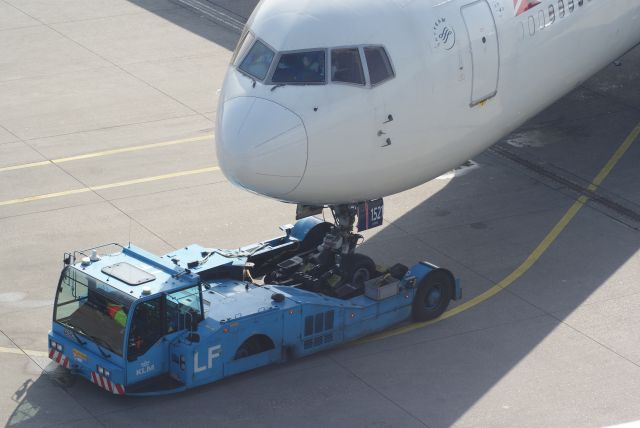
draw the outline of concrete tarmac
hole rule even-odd
[[[295,207],[250,194],[230,185],[217,168],[214,147],[216,94],[239,34],[233,24],[249,14],[255,1],[219,1],[212,9],[229,17],[229,25],[207,18],[208,13],[166,0],[0,0],[0,371],[0,424],[13,427],[42,426],[387,426],[391,427],[502,426],[607,426],[640,420],[640,255],[640,142],[629,136],[640,122],[640,48],[622,57],[622,65],[607,68],[465,166],[410,191],[386,198],[385,226],[369,232],[360,250],[382,263],[429,261],[451,269],[461,278],[465,296],[443,320],[429,325],[409,324],[372,338],[287,364],[264,368],[181,394],[157,398],[114,397],[85,380],[66,377],[47,357],[47,337],[63,252],[109,242],[132,242],[160,255],[191,243],[232,248],[279,235],[278,225],[293,222]],[[630,145],[594,192],[590,186],[625,140]]]

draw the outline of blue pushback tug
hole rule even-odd
[[[163,256],[156,256],[133,246],[118,246],[110,255],[108,246],[65,254],[65,265],[58,285],[49,342],[49,357],[62,366],[115,395],[157,395],[181,391],[266,365],[308,355],[385,329],[410,318],[422,321],[439,317],[451,301],[461,297],[459,283],[449,271],[422,262],[408,268],[399,264],[387,269],[378,268],[367,256],[353,252],[346,254],[339,252],[342,242],[335,226],[308,216],[282,228],[284,236],[235,250],[221,250],[192,245]]]

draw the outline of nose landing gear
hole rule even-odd
[[[290,285],[303,289],[341,298],[349,298],[364,292],[365,281],[380,275],[373,260],[369,257],[355,252],[358,243],[363,239],[362,235],[353,232],[359,209],[358,203],[329,206],[334,218],[334,222],[317,248],[305,254],[299,254],[278,264],[276,269],[265,276],[265,283]],[[309,210],[303,211],[308,214]]]
[[[447,308],[450,301],[462,298],[459,283],[449,271],[426,262],[422,262],[410,268],[399,263],[387,269],[378,267],[369,256],[356,252],[357,247],[363,237],[357,232],[381,225],[382,221],[382,199],[356,204],[349,204],[329,206],[334,219],[333,223],[324,222],[321,231],[298,251],[274,265],[264,277],[264,285],[284,285],[340,299],[351,299],[363,295],[375,301],[401,295],[406,299],[411,298],[411,314],[414,321],[426,321],[439,317]],[[297,216],[299,220],[321,214],[324,208],[318,207],[299,206]],[[354,231],[357,219],[357,231]]]

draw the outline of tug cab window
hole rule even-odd
[[[179,330],[189,330],[195,327],[203,318],[202,303],[199,285],[191,288],[186,289],[169,294],[166,297],[167,334]]]
[[[271,79],[272,83],[279,84],[305,84],[326,83],[325,66],[325,50],[315,50],[313,51],[307,51],[282,54],[276,66]]]
[[[138,303],[135,307],[129,334],[127,360],[132,361],[144,354],[165,335],[179,331],[195,329],[197,325],[203,318],[203,312],[200,285],[181,290]]]
[[[332,82],[338,82],[355,84],[360,85],[365,85],[365,78],[361,60],[360,53],[358,48],[346,48],[344,49],[333,49],[331,52],[331,78]]]
[[[145,353],[164,335],[162,317],[162,298],[158,298],[139,303],[135,309],[129,335],[128,352],[127,356],[129,361],[133,361],[139,356]]]
[[[258,80],[264,80],[269,70],[275,54],[272,50],[259,40],[258,39],[241,62],[238,68],[242,71]]]
[[[54,309],[54,320],[69,330],[78,342],[82,342],[80,335],[90,340],[118,355],[122,355],[125,330],[133,298],[108,284],[89,276],[82,271],[68,266],[63,273],[57,291]]]
[[[383,47],[365,47],[364,50],[366,60],[369,71],[371,85],[373,86],[394,77],[394,75],[391,63],[385,50]]]

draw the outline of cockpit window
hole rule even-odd
[[[269,70],[275,54],[272,50],[259,40],[254,43],[254,44],[248,53],[244,58],[238,68],[258,80],[264,80]]]
[[[362,85],[366,84],[359,50],[358,48],[345,48],[343,49],[333,49],[331,52],[331,80],[334,82],[341,82]]]
[[[297,84],[320,83],[325,83],[326,79],[325,72],[325,50],[315,50],[313,51],[308,51],[282,54],[274,71],[271,81],[276,84],[280,83]]]
[[[232,64],[237,66],[237,64],[243,57],[249,48],[254,42],[255,38],[251,33],[247,31],[241,37],[235,50],[231,60]]]
[[[369,71],[371,85],[375,85],[393,77],[394,75],[388,55],[383,47],[365,47],[364,51]]]

